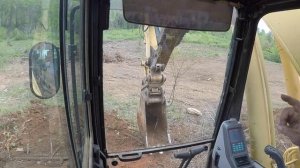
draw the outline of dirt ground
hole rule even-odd
[[[1,125],[0,144],[1,153],[0,151],[0,165],[6,168],[13,167],[67,167],[68,156],[66,152],[67,134],[65,129],[67,125],[61,125],[65,122],[61,122],[63,112],[61,108],[49,108],[38,101],[31,101],[30,107],[22,112],[11,113],[7,115],[1,116],[0,121]]]
[[[220,50],[220,55],[213,57],[209,57],[204,54],[206,50],[205,46],[181,44],[175,52],[177,57],[171,59],[165,71],[167,78],[164,88],[169,105],[167,111],[169,132],[172,144],[176,144],[211,138],[214,128],[214,119],[222,89],[227,58],[225,51],[213,47],[209,50]],[[106,140],[109,153],[144,148],[143,138],[139,133],[135,118],[139,97],[141,82],[144,76],[141,61],[144,50],[144,44],[136,41],[121,41],[119,42],[109,42],[104,45],[104,89],[106,102],[105,109]],[[30,106],[22,110],[0,116],[0,167],[68,167],[66,149],[66,126],[61,118],[62,109],[48,107],[40,101],[30,101]],[[3,92],[11,87],[11,84],[23,83],[28,87],[28,65],[27,60],[19,60],[10,64],[5,72],[0,72],[0,92]],[[128,163],[119,162],[117,167],[126,168],[154,167],[171,168],[179,166],[180,160],[174,159],[173,152],[166,152],[162,154],[154,154],[144,155],[141,160]],[[286,106],[279,99],[280,94],[285,92],[284,88],[281,65],[267,61],[266,65],[273,105],[277,115],[280,108]],[[190,167],[200,168],[205,166],[207,153],[202,153],[193,160]],[[290,145],[289,141],[281,135],[279,142],[283,149]],[[194,108],[200,111],[199,115],[187,112],[187,108]],[[185,56],[189,50],[194,50],[196,56],[192,57]],[[12,68],[17,73],[8,74]],[[109,163],[114,160],[110,158]],[[247,107],[243,107],[244,112]],[[174,92],[174,98],[171,97]],[[175,84],[175,92],[173,90]]]
[[[31,95],[29,85],[28,59],[23,57],[24,58],[18,58],[10,62],[9,65],[0,71],[0,168],[28,168],[26,167],[38,168],[57,167],[61,168],[68,167],[67,141],[68,139],[63,107],[54,106],[50,107],[45,104],[42,100],[35,99],[31,100],[34,96]],[[16,112],[6,111],[11,105],[11,109],[18,109]],[[8,93],[13,93],[9,97],[4,97]]]
[[[183,55],[170,60],[165,72],[167,79],[164,87],[167,100],[173,88],[176,74],[179,70],[180,74],[176,82],[175,95],[173,101],[174,106],[168,106],[168,123],[169,133],[171,136],[172,144],[176,144],[180,143],[206,139],[212,136],[214,125],[214,119],[222,89],[227,59],[226,55],[226,51],[220,51],[219,56],[213,57],[208,57],[204,54],[207,49],[203,46],[190,44],[189,45],[181,44],[176,52]],[[107,95],[114,95],[113,101],[117,101],[121,104],[130,98],[132,107],[128,113],[135,114],[139,98],[141,82],[144,76],[141,65],[141,56],[143,56],[143,44],[134,41],[108,42],[104,48],[104,90]],[[137,123],[129,119],[133,117],[121,108],[113,108],[112,111],[108,105],[105,106],[106,112],[106,121],[107,135],[108,139],[114,139],[114,141],[107,141],[108,152],[126,151],[143,148],[143,139],[138,132]],[[276,120],[280,110],[287,105],[280,100],[280,94],[285,93],[284,83],[281,64],[266,61],[266,72],[268,81]],[[158,167],[178,167],[180,162],[173,157],[173,152],[162,155],[146,155],[143,160],[132,163],[125,163],[118,165],[121,167]],[[276,132],[276,142],[279,149],[283,151],[292,145],[286,137]],[[190,167],[204,167],[206,161],[205,154],[201,154],[201,159],[194,159]],[[247,109],[246,100],[244,100],[242,122],[245,127],[247,124],[247,117],[245,114]],[[185,51],[195,50],[199,53],[194,57],[184,57]],[[195,115],[188,113],[187,108],[194,108],[200,111],[202,115]],[[218,49],[210,48],[213,51]],[[158,160],[159,164],[154,161]]]

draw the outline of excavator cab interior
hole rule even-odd
[[[300,0],[170,0],[166,1],[150,0],[46,0],[16,1],[0,0],[0,51],[0,65],[0,101],[0,167],[91,167],[95,168],[118,167],[158,167],[257,168],[291,168],[300,166],[300,153],[298,147],[283,144],[285,150],[279,149],[275,138],[277,106],[272,104],[269,88],[268,79],[282,71],[284,75],[279,87],[277,80],[270,83],[277,88],[275,95],[283,91],[300,100],[300,48],[296,45],[300,35]],[[264,63],[264,53],[273,58],[276,49],[276,63]],[[260,30],[260,23],[268,24],[269,30]],[[269,76],[265,67],[275,67]],[[260,41],[259,36],[263,37],[265,41]]]

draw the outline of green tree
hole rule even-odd
[[[8,37],[11,37],[12,35],[23,33],[27,36],[29,37],[31,35],[32,31],[36,29],[36,28],[39,24],[39,20],[41,16],[41,1],[39,0],[1,0],[0,3],[0,27],[5,28],[7,31]],[[19,33],[14,33],[17,32]]]
[[[258,33],[260,39],[263,52],[264,56],[265,59],[270,61],[279,63],[280,61],[280,57],[275,43],[274,38],[271,32],[266,33],[264,30],[260,30]]]

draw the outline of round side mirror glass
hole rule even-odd
[[[29,54],[29,69],[30,85],[32,93],[36,96],[43,99],[47,99],[52,97],[58,92],[60,85],[60,59],[59,50],[54,44],[46,42],[40,42],[32,47]]]

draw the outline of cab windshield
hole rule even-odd
[[[104,113],[105,118],[106,138],[108,153],[115,153],[148,148],[169,146],[211,140],[214,129],[215,118],[222,91],[231,38],[234,27],[229,25],[229,31],[221,32],[195,31],[186,29],[175,29],[128,23],[124,18],[121,8],[120,1],[111,1],[109,30],[104,31],[103,51]],[[174,151],[161,154],[145,155],[141,160],[134,163],[119,163],[126,166],[131,167],[139,165],[140,167],[166,165],[173,167],[179,167],[180,161],[173,158],[173,154],[179,151]],[[203,159],[195,159],[191,166],[205,167],[207,153],[199,156]],[[160,162],[148,162],[159,158]]]

